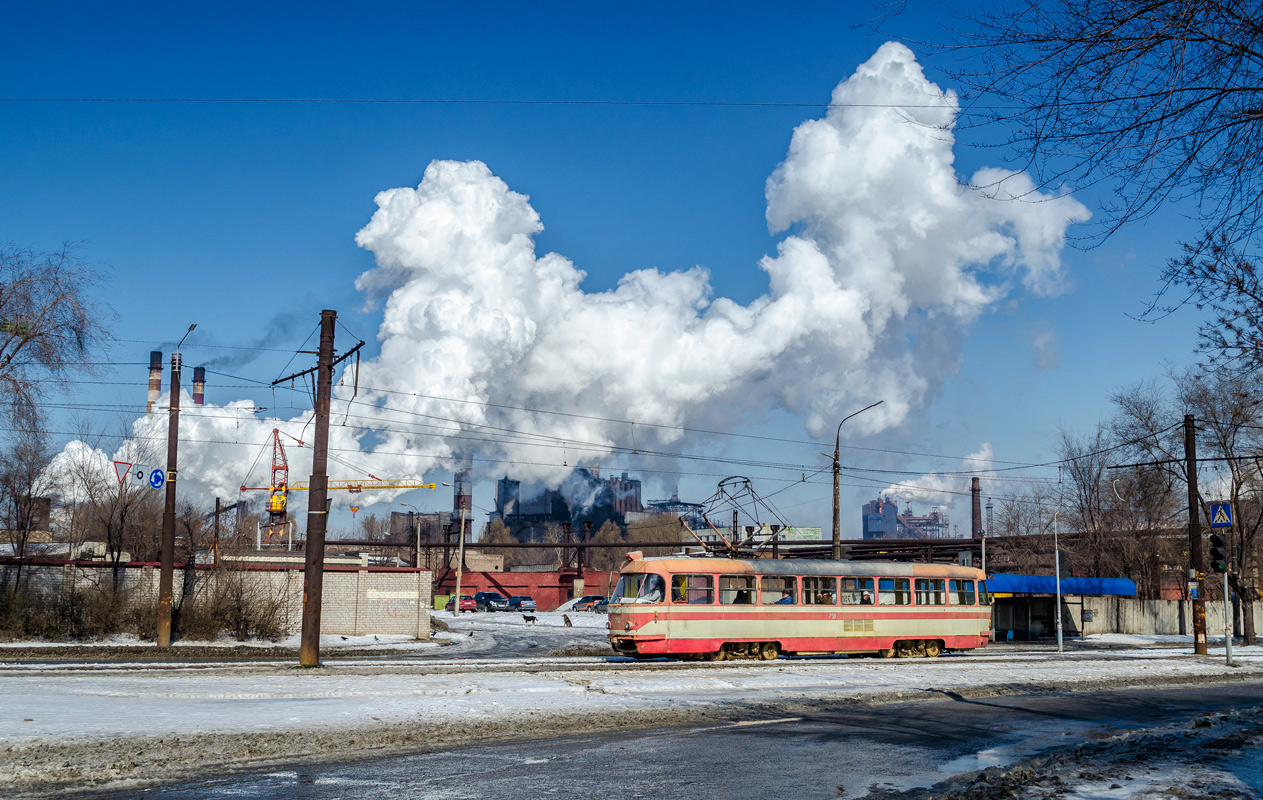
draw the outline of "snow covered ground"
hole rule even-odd
[[[605,652],[604,615],[540,613],[532,626],[518,614],[468,614],[448,622],[453,628],[427,644],[394,637],[322,637],[323,669],[299,670],[293,662],[180,661],[178,649],[166,663],[93,662],[90,647],[76,651],[78,659],[49,663],[0,660],[0,792],[42,792],[54,786],[127,785],[185,777],[207,766],[222,769],[325,756],[347,757],[468,742],[625,727],[654,727],[771,713],[848,701],[878,702],[957,695],[973,697],[1004,693],[1263,679],[1263,647],[1235,648],[1238,666],[1226,667],[1222,656],[1194,657],[1189,642],[1139,637],[1072,643],[1063,657],[1045,647],[998,647],[933,659],[781,659],[775,662],[639,663],[588,653]],[[1134,780],[1096,794],[1065,795],[1086,798],[1142,797]],[[354,650],[354,657],[338,657],[338,650]]]
[[[1169,800],[1173,798],[1216,798],[1220,800],[1255,800],[1263,795],[1263,707],[1209,716],[1187,723],[1136,731],[1043,756],[950,779],[929,790],[937,800],[995,800],[1002,797],[1026,800]],[[881,793],[881,800],[925,797],[926,790]]]

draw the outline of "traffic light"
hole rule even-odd
[[[1225,535],[1211,532],[1210,537],[1210,557],[1211,567],[1214,572],[1223,573],[1228,571],[1228,556]]]

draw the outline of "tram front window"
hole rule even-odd
[[[612,600],[615,603],[661,603],[665,594],[665,584],[661,576],[650,573],[624,574],[616,586]]]

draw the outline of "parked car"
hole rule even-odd
[[[603,595],[587,595],[576,601],[573,606],[573,610],[578,611],[594,611],[597,603],[606,599]]]
[[[609,598],[603,598],[593,605],[592,611],[595,613],[608,613]]]
[[[528,596],[511,596],[508,601],[509,609],[513,611],[537,611],[537,606],[536,601],[532,598]]]
[[[477,592],[474,596],[475,603],[477,611],[505,611],[509,609],[508,601],[503,595],[497,592]]]
[[[467,611],[477,611],[477,605],[473,597],[469,595],[462,595],[460,601],[460,609],[462,612]],[[453,611],[455,598],[451,597],[447,602],[444,609],[448,611]]]

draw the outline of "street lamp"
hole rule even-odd
[[[841,560],[840,527],[839,488],[840,464],[840,431],[843,423],[859,414],[883,403],[885,401],[878,401],[847,416],[838,425],[832,464],[833,470],[833,527],[832,556],[833,560]]]

